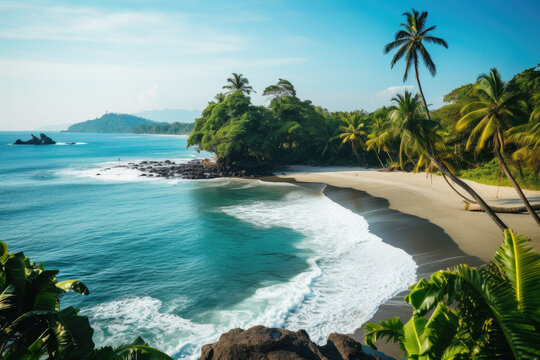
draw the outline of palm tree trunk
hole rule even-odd
[[[443,177],[446,182],[454,191],[455,192],[466,202],[470,204],[471,203],[475,204],[475,201],[470,199],[469,199],[463,195],[451,184],[447,178],[447,176],[442,172],[441,172]]]
[[[389,152],[387,150],[386,152],[387,154],[390,159],[390,160],[393,164],[393,160]]]
[[[425,99],[421,85],[419,78],[418,66],[415,62],[415,74],[419,90],[424,107],[425,108],[428,120],[432,121],[431,120],[430,115],[428,108],[427,103]]]
[[[377,158],[380,164],[383,168],[385,167],[380,158],[377,151],[375,151],[376,155]]]
[[[463,181],[457,177],[440,161],[434,156],[430,154],[428,154],[432,162],[438,167],[440,171],[451,179],[451,180],[462,188],[473,197],[476,201],[492,219],[502,231],[508,228],[506,225],[477,193],[468,185]]]
[[[495,137],[495,144],[494,149],[497,156],[499,160],[500,165],[503,171],[512,184],[528,211],[531,215],[537,224],[540,226],[540,218],[528,201],[520,187],[506,165],[504,158],[501,152],[501,145],[497,136],[498,134]]]

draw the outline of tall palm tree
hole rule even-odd
[[[431,36],[430,32],[434,30],[437,26],[426,27],[426,19],[429,14],[425,11],[420,13],[416,10],[412,8],[412,12],[406,12],[403,14],[406,18],[406,23],[400,24],[405,30],[398,30],[395,35],[395,40],[387,44],[384,48],[385,54],[396,48],[400,47],[396,52],[391,62],[391,69],[404,55],[406,64],[403,81],[406,82],[410,68],[414,65],[415,74],[420,94],[428,119],[430,119],[430,115],[420,82],[418,68],[420,57],[433,77],[436,73],[436,67],[425,47],[423,43],[431,43],[443,46],[448,49],[446,41],[440,38]]]
[[[402,163],[402,154],[407,153],[407,149],[411,149],[417,154],[423,154],[428,157],[435,166],[446,176],[472,196],[473,198],[501,229],[504,231],[507,227],[504,223],[476,192],[467,184],[452,173],[436,151],[436,146],[437,136],[435,131],[439,123],[428,119],[425,119],[420,100],[417,94],[414,98],[410,92],[406,91],[404,95],[398,95],[391,100],[395,103],[395,108],[389,114],[389,115],[401,137],[400,148],[400,163]]]
[[[241,91],[247,95],[250,95],[251,92],[255,93],[252,86],[249,85],[249,80],[241,74],[232,73],[232,77],[227,79],[227,85],[225,85],[221,88],[229,90],[228,92],[231,93],[235,91]]]
[[[338,136],[342,140],[342,144],[349,142],[351,145],[354,154],[360,162],[360,158],[358,150],[365,145],[365,141],[367,134],[367,127],[365,115],[358,111],[354,111],[356,112],[341,114],[340,119],[343,125],[339,127],[340,133]],[[368,167],[367,162],[362,157],[367,168]]]
[[[493,150],[499,161],[501,168],[512,184],[527,209],[535,221],[540,227],[540,218],[531,206],[507,165],[504,158],[504,143],[505,145],[504,133],[513,126],[520,111],[517,105],[517,100],[520,94],[510,92],[508,88],[508,84],[503,82],[497,69],[492,68],[489,74],[483,74],[479,77],[475,89],[479,100],[470,103],[464,106],[461,111],[462,117],[456,124],[456,130],[461,131],[470,130],[470,135],[466,145],[468,150],[475,141],[476,143],[476,152],[481,151],[490,140],[493,146]]]
[[[386,152],[387,155],[391,162],[394,162],[390,154],[391,149],[390,149],[392,142],[394,138],[392,130],[390,126],[390,122],[383,118],[378,117],[371,125],[371,131],[368,135],[368,139],[366,142],[367,150],[374,150],[380,163],[383,168],[384,166],[381,160],[379,154],[382,151]]]

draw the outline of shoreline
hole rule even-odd
[[[370,170],[309,172],[309,169],[302,168],[300,173],[286,174],[262,178],[263,181],[296,183],[300,185],[310,183],[327,184],[323,194],[336,203],[364,217],[369,225],[370,232],[380,237],[384,242],[401,249],[411,255],[418,266],[417,279],[428,278],[433,272],[463,263],[473,266],[477,266],[487,263],[493,256],[502,239],[500,230],[484,212],[472,212],[464,210],[459,197],[448,186],[441,177],[434,175],[432,179],[426,178],[425,174],[395,173],[387,173]],[[381,304],[369,322],[378,322],[393,316],[399,316],[403,322],[407,322],[412,313],[410,307],[402,300],[408,291],[403,291]],[[540,234],[537,226],[529,214],[500,214],[507,225],[530,238],[533,246],[537,251],[540,247]],[[468,181],[470,185],[491,204],[515,204],[518,199],[513,188],[500,188]],[[403,354],[398,345],[379,341],[377,345],[379,350],[389,356],[398,358]],[[364,324],[359,324],[359,328],[351,335],[355,340],[362,342]],[[535,202],[540,201],[540,191],[526,191],[526,196]]]

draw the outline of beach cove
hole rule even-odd
[[[403,249],[412,256],[418,266],[417,278],[427,278],[436,271],[460,264],[478,266],[489,262],[502,240],[501,232],[485,213],[466,211],[460,198],[450,188],[441,176],[400,172],[384,172],[359,168],[294,166],[289,169],[288,173],[265,179],[269,181],[281,181],[297,183],[302,186],[309,183],[328,184],[324,192],[326,196],[341,205],[363,216],[368,222],[372,232],[393,246]],[[520,202],[513,188],[480,184],[466,180],[489,204],[511,206]],[[538,251],[540,247],[540,233],[537,226],[527,214],[501,214],[502,219],[512,228],[518,229],[518,233],[531,239],[531,246]],[[403,301],[405,291],[384,302],[369,321],[378,322],[393,316],[399,316],[403,322],[411,317],[411,307]],[[379,342],[378,346],[385,354],[397,357],[401,356],[402,352],[397,345]],[[540,202],[540,191],[525,190],[526,196],[534,203]],[[362,342],[364,330],[359,326],[352,337]]]

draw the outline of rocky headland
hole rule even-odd
[[[27,141],[22,141],[21,139],[17,139],[13,144],[14,145],[53,145],[57,143],[49,137],[43,133],[41,133],[39,138],[38,138],[32,134],[31,133],[31,138]]]
[[[101,175],[112,169],[125,168],[139,171],[141,177],[155,177],[171,179],[171,178],[192,179],[210,179],[224,177],[250,177],[267,176],[273,174],[267,169],[239,169],[232,166],[222,165],[216,163],[208,159],[197,160],[192,160],[186,163],[177,163],[171,160],[157,161],[149,161],[131,162],[125,165],[119,165],[112,167],[103,169],[96,175]]]
[[[299,360],[379,360],[378,356],[369,355],[364,352],[360,343],[345,335],[333,333],[329,335],[326,345],[320,346],[311,341],[308,335],[303,329],[295,332],[283,329],[269,328],[262,326],[256,326],[247,330],[235,329],[221,335],[220,339],[216,343],[204,345],[201,351],[200,360]]]

